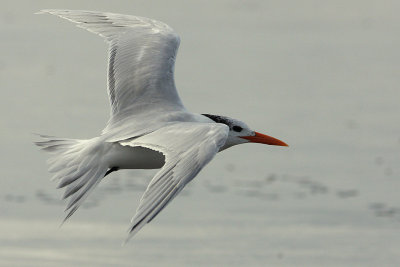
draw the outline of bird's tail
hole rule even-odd
[[[53,180],[59,180],[58,188],[66,188],[62,199],[69,199],[65,211],[68,212],[64,220],[65,221],[76,211],[88,195],[107,173],[108,166],[102,163],[102,158],[104,147],[103,143],[99,143],[97,138],[85,140],[59,138],[43,135],[39,135],[43,140],[34,143],[52,155],[48,160],[49,172],[54,173]]]

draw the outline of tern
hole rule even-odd
[[[174,80],[174,67],[180,39],[176,32],[165,23],[147,18],[128,15],[91,11],[71,10],[43,10],[38,13],[48,13],[68,20],[80,27],[103,37],[109,46],[108,59],[108,91],[111,107],[111,112],[109,120],[101,135],[87,140],[80,140],[41,135],[42,140],[35,143],[51,155],[48,161],[49,172],[54,173],[53,179],[59,181],[57,188],[66,188],[62,199],[67,199],[65,222],[76,211],[89,194],[103,178],[113,172],[123,169],[160,169],[152,179],[144,193],[129,228],[127,240],[153,219],[201,170],[217,153],[232,146],[245,143],[258,143],[270,145],[287,146],[285,142],[252,130],[243,122],[226,116],[207,114],[196,114],[187,110],[178,95]]]

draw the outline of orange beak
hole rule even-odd
[[[255,131],[255,136],[242,136],[241,138],[248,140],[253,143],[260,143],[269,145],[284,146],[289,146],[286,143],[273,137],[256,132]]]

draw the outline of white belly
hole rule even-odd
[[[109,168],[116,167],[119,169],[155,169],[160,168],[164,165],[165,161],[164,155],[160,152],[146,148],[142,147],[135,147],[123,146],[114,142],[109,145],[111,146],[104,159],[109,166]]]

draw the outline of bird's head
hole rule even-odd
[[[244,122],[225,116],[206,114],[202,114],[217,123],[221,123],[227,125],[229,128],[229,134],[226,142],[224,146],[219,150],[223,150],[232,146],[245,143],[258,143],[270,145],[283,146],[289,146],[284,142],[275,138],[255,131],[249,128]]]

